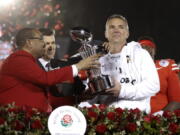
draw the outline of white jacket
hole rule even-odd
[[[124,46],[121,52],[116,54],[110,54],[110,53],[100,58],[101,68],[101,73],[105,75],[110,75],[112,76],[121,83],[121,88],[120,93],[118,98],[117,98],[110,96],[100,96],[96,97],[97,100],[92,99],[94,100],[87,101],[92,104],[93,104],[98,100],[104,98],[102,102],[99,103],[104,103],[106,104],[108,102],[116,107],[126,108],[131,109],[139,108],[142,111],[146,111],[148,114],[150,111],[150,97],[153,96],[159,91],[160,87],[158,74],[153,61],[151,57],[147,51],[141,48],[141,46],[136,42],[133,41]]]

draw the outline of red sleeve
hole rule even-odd
[[[176,73],[179,73],[180,70],[178,66],[174,60],[172,59],[168,59],[170,63],[171,72],[172,71]]]
[[[168,92],[167,90],[168,94],[167,93],[168,97],[169,102],[173,101],[180,102],[180,83],[177,73],[173,72],[171,72],[169,73],[168,82]]]
[[[73,82],[73,80],[72,67],[70,66],[55,70],[48,72],[46,72],[42,69],[39,66],[34,60],[29,57],[25,57],[17,56],[12,58],[7,61],[7,65],[4,73],[17,78],[21,80],[31,82],[36,84],[45,85],[52,85],[63,82],[64,81],[68,81]]]

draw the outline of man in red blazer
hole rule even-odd
[[[91,68],[96,68],[100,65],[97,61],[99,56],[95,55],[81,61],[75,65],[69,66],[51,71],[47,72],[40,68],[38,64],[36,63],[36,59],[42,57],[44,50],[45,45],[43,40],[42,35],[38,30],[31,28],[24,28],[17,33],[16,38],[16,42],[18,50],[11,54],[4,62],[0,71],[0,104],[5,104],[15,102],[19,106],[28,106],[40,109],[42,111],[49,112],[51,111],[51,107],[48,102],[47,97],[45,90],[45,87],[48,86],[67,81],[68,82],[73,82],[73,77],[76,76],[79,70]]]

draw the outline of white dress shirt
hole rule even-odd
[[[38,59],[46,71],[49,71],[48,67],[46,65],[51,62],[49,61],[47,61],[42,58],[40,58]],[[76,66],[74,65],[72,65],[73,77],[76,77],[78,74],[78,70]],[[55,69],[50,66],[50,68],[49,66],[50,70],[54,70]],[[56,67],[58,68],[54,68],[57,69],[61,67]]]

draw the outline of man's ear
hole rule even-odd
[[[128,39],[130,34],[128,29],[126,36],[127,34],[126,39]]]
[[[33,48],[32,47],[32,43],[31,40],[28,40],[28,38],[25,42],[25,47],[29,49]]]

